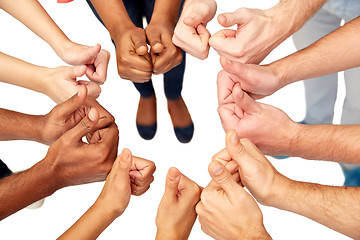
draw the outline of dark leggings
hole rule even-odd
[[[164,91],[167,99],[173,100],[178,99],[181,95],[183,80],[184,75],[186,54],[182,51],[183,56],[182,63],[164,74]],[[155,0],[123,0],[123,2],[130,18],[136,27],[143,28],[143,18],[144,16],[149,24],[152,14],[154,8]],[[155,93],[151,79],[150,81],[143,83],[134,83],[135,87],[139,92],[142,97],[149,97]],[[95,9],[92,4],[90,0],[86,0],[93,12],[100,22],[105,26],[103,22]]]

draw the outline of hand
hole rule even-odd
[[[290,148],[293,141],[299,132],[298,125],[289,118],[284,112],[279,109],[269,105],[257,102],[250,97],[247,93],[243,92],[238,82],[234,80],[233,76],[223,71],[221,71],[218,76],[218,96],[219,106],[218,111],[225,131],[232,129],[236,130],[240,138],[249,138],[264,153],[273,155],[284,154],[285,150]]]
[[[196,207],[196,211],[199,216],[199,221],[204,232],[210,236],[216,239],[271,239],[265,229],[263,222],[263,217],[260,209],[256,202],[232,177],[229,171],[220,163],[214,160],[209,166],[209,172],[213,180],[203,191],[201,195],[201,200]]]
[[[123,149],[122,153],[117,157],[109,174],[107,178],[104,186],[102,191],[99,196],[96,202],[100,205],[102,209],[107,211],[116,218],[120,216],[125,210],[129,203],[131,195],[131,186],[129,173],[132,165],[132,156],[131,152],[127,149]]]
[[[96,100],[87,97],[87,90],[84,86],[80,86],[78,93],[64,103],[60,104],[55,107],[47,114],[41,117],[40,132],[41,139],[39,141],[45,144],[50,145],[66,132],[77,125],[87,114],[89,114],[91,109],[96,109],[100,115],[100,119],[98,123],[98,128],[103,128],[111,125],[115,121],[114,117],[101,106]],[[89,136],[93,136],[93,132],[90,132]]]
[[[153,74],[162,74],[167,72],[178,65],[182,62],[182,53],[180,49],[175,46],[172,42],[173,28],[170,23],[164,22],[159,23],[151,21],[145,30],[147,38],[151,47],[150,50],[153,68]]]
[[[195,57],[203,60],[207,58],[209,51],[209,42],[210,34],[206,27],[207,23],[215,16],[217,8],[216,1],[212,0],[194,0],[190,1],[186,1],[180,17],[178,22],[175,28],[174,33],[172,40],[174,44]]]
[[[245,8],[241,8],[232,13],[226,13],[218,15],[218,21],[222,26],[227,28],[237,24],[237,30],[227,29],[221,30],[212,36],[209,41],[210,46],[216,50],[221,56],[224,56],[231,60],[247,63],[259,64],[271,51],[287,38],[283,26],[288,23],[278,22],[276,16],[274,17],[270,14],[271,10],[249,9]]]
[[[43,90],[42,92],[48,96],[57,103],[61,103],[67,100],[76,93],[77,93],[83,84],[88,90],[88,95],[94,98],[100,97],[101,89],[97,83],[93,82],[78,80],[77,82],[77,78],[82,76],[87,72],[87,67],[83,65],[83,66],[70,67],[68,66],[58,67],[50,70],[50,74],[48,79],[45,79]]]
[[[146,82],[150,80],[153,71],[151,58],[148,52],[148,49],[146,43],[146,35],[144,29],[133,26],[132,28],[123,29],[119,35],[114,39],[116,47],[117,61],[118,72],[121,78],[129,80],[140,83]]]
[[[86,75],[90,80],[99,83],[97,84],[102,84],[106,81],[107,75],[107,70],[110,57],[110,53],[106,50],[102,50],[100,45],[98,44],[92,47],[79,44],[69,41],[71,42],[64,43],[61,51],[59,51],[59,55],[62,60],[71,65],[87,65],[86,71]]]
[[[236,131],[231,130],[226,133],[226,148],[215,155],[217,159],[221,158],[220,162],[224,165],[233,163],[234,162],[238,164],[238,169],[242,184],[248,189],[258,202],[265,205],[270,205],[275,201],[281,201],[280,199],[276,199],[276,194],[288,179],[279,173],[271,164],[256,146],[249,140],[244,138],[239,140]]]
[[[156,219],[157,230],[158,228],[156,239],[158,240],[165,239],[169,240],[174,239],[187,239],[190,233],[197,216],[194,208],[200,199],[201,188],[197,184],[180,173],[178,169],[174,168],[170,168],[166,177],[165,192],[159,206]]]
[[[130,175],[131,183],[131,194],[136,195],[134,196],[139,196],[146,192],[150,187],[150,185],[153,181],[154,179],[153,175],[156,169],[154,162],[142,158],[136,157],[134,155],[133,159],[129,175]]]
[[[42,161],[46,162],[51,168],[55,183],[59,188],[105,180],[110,171],[117,154],[118,138],[118,129],[115,123],[105,128],[99,128],[99,112],[93,107],[89,112],[76,126],[65,133],[55,142],[49,148],[47,155]],[[83,137],[92,132],[94,132],[93,136],[89,144],[82,141]]]
[[[231,75],[233,80],[240,83],[242,89],[248,93],[251,97],[255,99],[259,99],[268,96],[272,94],[283,87],[287,85],[283,79],[273,66],[272,64],[259,66],[254,64],[245,64],[238,62],[229,60],[222,56],[220,60],[221,65],[225,71]]]

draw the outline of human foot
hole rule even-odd
[[[191,141],[192,137],[193,137],[194,127],[190,114],[184,101],[182,97],[181,96],[177,99],[173,100],[167,100],[168,105],[168,109],[174,128],[175,134],[178,140],[183,143],[187,143]]]
[[[137,113],[136,119],[136,123],[137,129],[141,137],[147,140],[148,140],[152,139],[155,135],[157,127],[157,122],[156,101],[156,97],[157,96],[153,95],[149,97],[140,97]]]

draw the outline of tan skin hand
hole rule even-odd
[[[146,35],[144,29],[133,26],[122,30],[121,34],[118,34],[116,39],[114,39],[116,47],[117,62],[118,72],[121,78],[135,82],[140,83],[146,82],[150,80],[152,73],[152,63],[151,59],[146,43]]]
[[[66,132],[77,125],[90,111],[93,107],[96,109],[100,116],[98,127],[101,128],[106,127],[112,124],[115,120],[113,116],[105,109],[94,99],[87,97],[87,89],[82,86],[77,94],[65,102],[58,105],[54,108],[47,114],[41,117],[41,142],[50,145],[60,137]],[[94,134],[91,131],[90,135]]]
[[[156,224],[158,229],[156,239],[158,240],[181,239],[187,239],[190,233],[196,218],[195,206],[200,199],[200,194],[202,190],[197,184],[179,172],[179,170],[175,168],[170,168],[167,175],[166,179],[165,192],[159,206],[156,219]]]
[[[181,63],[182,59],[182,54],[181,50],[172,43],[173,27],[170,23],[163,22],[152,22],[145,28],[146,35],[150,45],[150,51],[153,67],[153,74],[162,74],[167,72]]]

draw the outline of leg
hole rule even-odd
[[[333,119],[334,109],[337,93],[337,74],[333,74],[331,75],[325,76],[304,81],[306,106],[307,107],[306,112],[305,123],[312,124],[331,124]],[[336,29],[340,26],[341,20],[338,16],[334,15],[323,9],[321,9],[318,13],[311,18],[298,32],[293,35],[293,40],[297,50],[304,48]]]

